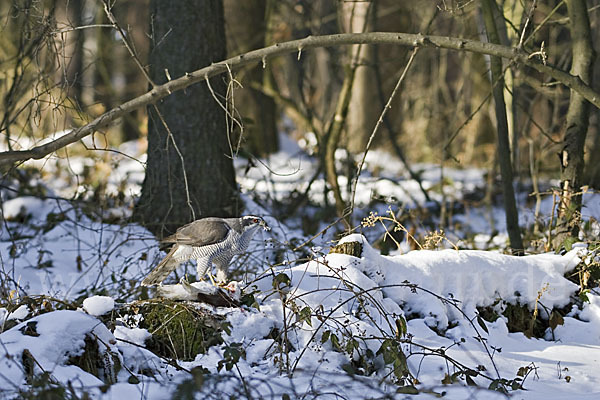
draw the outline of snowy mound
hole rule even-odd
[[[462,318],[456,307],[450,306],[448,302],[459,304],[459,308],[470,318],[475,315],[476,307],[492,305],[495,301],[501,299],[511,303],[527,304],[532,310],[537,300],[549,308],[562,307],[569,303],[571,295],[578,290],[578,286],[564,278],[564,274],[574,268],[580,260],[575,249],[564,256],[553,254],[545,254],[517,257],[486,251],[467,250],[413,251],[403,255],[388,257],[382,256],[370,246],[363,236],[356,234],[344,237],[339,243],[355,241],[363,244],[363,257],[359,260],[347,260],[347,268],[357,268],[383,289],[384,295],[402,306],[406,313],[416,312],[424,316],[430,316],[436,319],[438,327],[446,328],[449,320],[454,320]],[[414,291],[415,286],[441,297],[429,296],[415,296]],[[345,263],[335,255],[329,255],[326,260],[335,260],[340,264]]]
[[[447,370],[446,361],[435,349],[447,347],[446,354],[483,371],[473,381],[486,388],[494,378],[494,369],[501,368],[499,374],[513,376],[519,368],[526,366],[528,350],[538,353],[552,347],[551,342],[522,343],[523,333],[509,333],[504,317],[488,324],[485,332],[473,323],[478,306],[491,306],[499,299],[535,308],[536,301],[549,308],[567,305],[578,287],[562,276],[580,261],[575,252],[564,255],[547,254],[518,257],[480,251],[417,251],[398,256],[382,256],[360,235],[352,235],[343,239],[341,243],[357,241],[363,245],[361,258],[340,254],[331,254],[291,267],[279,267],[255,283],[259,293],[260,311],[233,311],[227,314],[233,329],[227,342],[241,343],[246,352],[246,360],[240,363],[245,374],[278,382],[284,379],[264,369],[273,362],[301,376],[302,371],[323,371],[322,379],[311,378],[311,388],[326,391],[343,384],[341,379],[333,383],[326,375],[341,370],[357,372],[350,365],[359,365],[358,373],[372,374],[381,379],[397,371],[396,361],[390,363],[383,357],[389,338],[410,337],[402,348],[408,358],[407,365],[418,380],[427,385],[438,385],[445,374],[457,373],[455,369]],[[201,365],[217,373],[215,365],[223,356],[223,351],[212,348],[208,354],[197,358]],[[278,339],[267,338],[275,331],[285,333],[287,360],[279,358]],[[545,365],[542,357],[533,357],[542,364],[546,378],[555,375],[556,355]],[[595,318],[600,312],[594,301],[584,307],[580,317]],[[573,318],[565,318],[565,325],[556,330],[556,338],[566,337],[564,327],[586,324]],[[567,350],[558,353],[572,369],[576,359]],[[491,355],[493,348],[504,348],[503,358]],[[469,395],[454,388],[457,399]],[[439,329],[447,329],[447,337],[439,336]],[[346,382],[346,395],[355,390]],[[365,397],[377,395],[362,388]],[[403,328],[401,323],[409,314],[411,318]],[[462,347],[453,349],[458,339]],[[587,372],[579,370],[588,379]]]
[[[114,363],[120,363],[119,353],[115,345],[116,341],[112,333],[95,318],[84,313],[75,311],[55,311],[31,319],[16,326],[0,335],[0,369],[2,373],[2,378],[17,387],[23,385],[34,376],[50,370],[52,378],[59,382],[71,382],[76,387],[95,387],[116,381]],[[96,376],[78,367],[76,359],[83,355],[87,340],[94,341],[100,358],[105,364],[99,367]]]
[[[580,260],[575,250],[564,255],[546,254],[518,257],[485,251],[466,250],[416,251],[396,256],[383,256],[373,249],[362,235],[354,234],[342,239],[339,243],[358,242],[362,244],[362,258],[338,254],[333,254],[281,271],[289,275],[291,282],[290,294],[306,305],[333,308],[359,293],[365,293],[389,307],[386,314],[405,314],[416,313],[427,318],[428,322],[434,320],[438,328],[446,329],[449,321],[475,317],[476,307],[493,305],[499,299],[516,304],[527,305],[533,310],[537,301],[550,309],[567,305],[579,287],[565,278],[564,274],[574,268]],[[263,292],[270,288],[272,282],[263,282],[259,287]],[[349,307],[341,307],[335,312],[352,312]],[[381,319],[380,310],[373,310],[373,314]]]

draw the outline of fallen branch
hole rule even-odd
[[[310,36],[306,38],[277,44],[245,53],[186,74],[181,77],[155,87],[148,92],[106,112],[89,123],[47,143],[28,150],[0,152],[0,166],[8,165],[32,159],[40,159],[60,149],[78,141],[116,120],[124,115],[147,105],[152,104],[176,91],[184,89],[193,84],[251,63],[263,62],[269,58],[313,48],[357,44],[394,44],[403,46],[440,48],[484,54],[505,58],[519,64],[530,66],[540,72],[548,75],[578,93],[600,110],[600,95],[578,77],[540,62],[534,58],[529,58],[529,54],[516,48],[468,39],[418,34],[373,32],[368,33],[353,33],[318,36]]]

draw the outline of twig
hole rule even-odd
[[[558,10],[565,2],[565,0],[561,0],[544,19],[538,25],[533,31],[525,40],[523,43],[524,45],[528,43],[535,35],[548,21]]]
[[[51,32],[52,35],[58,35],[79,30],[94,28],[114,28],[114,24],[89,24],[91,25],[75,26],[71,26]]]
[[[383,122],[384,118],[391,106],[391,104],[404,80],[409,69],[412,64],[419,49],[419,47],[414,47],[410,57],[405,67],[385,105],[377,122],[369,138],[362,158],[357,170],[356,176],[354,179],[349,210],[349,214],[352,215],[355,205],[355,198],[358,181],[368,152],[372,144],[374,138]]]
[[[328,225],[316,234],[292,250],[294,251],[294,252],[305,246],[319,236],[323,234],[330,228],[345,218],[345,215],[339,217],[333,222]]]
[[[433,201],[432,200],[427,191],[423,185],[422,179],[410,166],[402,148],[397,141],[397,135],[391,122],[386,115],[383,120],[388,134],[388,138],[396,154],[402,163],[409,175],[418,185],[425,198],[426,202]],[[383,84],[378,62],[378,60],[374,69],[375,71],[375,76],[377,83],[378,94],[382,107],[385,103],[385,99],[382,87]],[[412,199],[416,205],[419,202],[408,192],[405,193]]]
[[[194,221],[196,218],[195,211],[191,201],[186,171],[184,158],[175,140],[175,138],[171,131],[162,114],[156,105],[157,104],[153,104],[153,107],[159,118],[166,130],[168,135],[167,148],[168,150],[168,146],[169,140],[172,144],[181,162],[182,174],[184,182],[186,198],[186,203],[191,211],[192,217]],[[167,217],[170,213],[165,213],[165,223]]]
[[[240,129],[240,132],[243,134],[244,130],[242,122],[237,119],[232,113],[227,106],[228,104],[229,89],[225,100],[226,104],[224,105],[219,99],[216,93],[212,87],[210,82],[208,74],[205,78],[205,81],[210,92],[214,100],[220,107],[225,113],[228,141],[232,158],[238,155],[236,150],[235,153],[233,147],[229,133],[233,131],[233,123],[237,124]],[[227,64],[225,64],[229,73],[231,73],[231,67]],[[231,80],[230,86],[232,84],[239,83],[231,77],[232,81]],[[229,128],[229,118],[231,118],[231,128]],[[231,97],[233,100],[233,92]],[[238,146],[239,149],[239,143]]]
[[[536,9],[537,5],[537,0],[533,0],[529,11],[526,19],[521,33],[519,42],[517,46],[518,49],[522,49],[523,45],[524,45],[525,35],[528,26],[532,18],[534,10]]]
[[[104,11],[112,25],[119,33],[122,41],[125,46],[132,57],[140,70],[143,74],[147,81],[154,87],[157,86],[150,77],[146,69],[142,65],[136,53],[133,48],[129,43],[125,34],[120,26],[117,22],[114,16],[111,11],[111,7],[108,1],[104,0]]]

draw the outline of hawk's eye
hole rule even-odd
[[[252,222],[255,223],[259,223],[259,219],[257,218],[253,218]]]

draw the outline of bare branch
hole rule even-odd
[[[277,44],[261,49],[248,52],[189,73],[154,88],[150,91],[123,104],[101,115],[89,123],[45,144],[33,148],[29,150],[0,152],[0,166],[31,159],[40,159],[55,151],[78,141],[126,114],[137,109],[156,102],[172,93],[216,75],[227,72],[228,68],[235,69],[251,63],[262,63],[264,59],[296,52],[301,48],[305,50],[313,48],[357,44],[393,44],[405,46],[440,48],[484,54],[505,58],[533,68],[540,72],[548,75],[578,93],[600,110],[600,95],[578,77],[533,59],[528,59],[529,54],[510,47],[468,39],[418,34],[375,32],[369,33],[356,33],[315,36],[310,36],[306,38]]]

